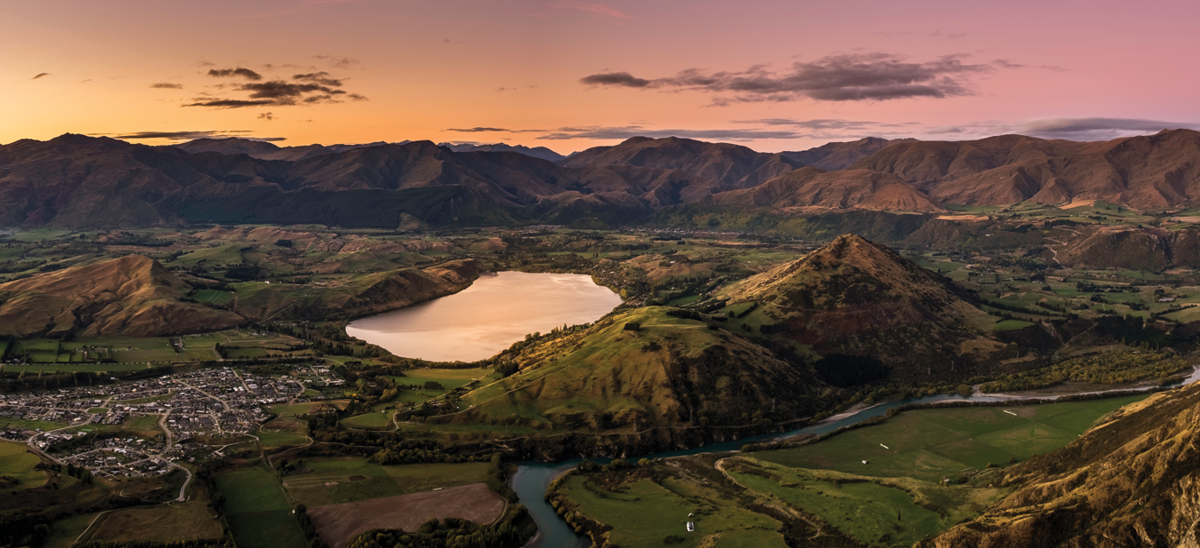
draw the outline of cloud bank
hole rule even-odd
[[[620,87],[677,91],[684,90],[718,94],[713,104],[721,105],[737,102],[783,102],[807,98],[819,101],[881,101],[909,98],[942,98],[972,94],[973,77],[1004,68],[995,64],[972,64],[965,62],[966,55],[949,55],[923,62],[912,62],[898,55],[883,53],[865,53],[827,56],[812,62],[797,62],[781,73],[768,70],[764,65],[753,66],[743,71],[708,73],[700,69],[687,69],[673,76],[653,79],[639,77],[627,72],[610,72],[588,75],[579,80],[582,84],[597,87]]]

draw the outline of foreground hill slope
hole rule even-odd
[[[731,308],[747,310],[746,322],[760,325],[759,331],[811,348],[818,355],[842,354],[880,360],[891,369],[890,376],[927,379],[951,372],[965,373],[961,370],[972,351],[989,352],[997,343],[978,335],[970,326],[988,322],[987,314],[968,301],[950,281],[917,265],[890,249],[855,235],[845,235],[800,259],[736,283],[723,291]]]
[[[501,354],[498,359],[515,361],[521,368],[515,375],[468,394],[471,409],[443,418],[462,423],[518,424],[538,428],[558,428],[633,432],[653,427],[690,426],[742,426],[772,415],[795,417],[816,411],[815,399],[825,387],[809,368],[788,363],[726,329],[698,320],[671,316],[669,307],[645,307],[610,316],[590,327],[574,331]]]
[[[1141,546],[1200,547],[1200,415],[1200,384],[1156,395],[1141,403],[1123,408],[1065,448],[1035,457],[1007,471],[1003,482],[1016,490],[979,517],[921,545],[942,548],[970,546],[1049,548],[1087,546],[1106,548]]]
[[[232,312],[180,301],[192,288],[155,261],[141,256],[132,255],[89,265],[80,266],[0,285],[0,335],[27,336],[43,333],[52,335],[75,331],[86,337],[123,336],[148,336],[217,330],[237,325],[244,319]]]

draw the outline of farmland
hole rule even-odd
[[[202,501],[191,501],[184,503],[142,508],[126,509],[104,515],[91,529],[86,540],[113,542],[145,541],[154,542],[168,542],[189,539],[221,539],[221,529],[216,516]]]
[[[0,443],[0,492],[5,492],[39,487],[45,484],[47,480],[46,472],[33,470],[33,467],[41,462],[40,458],[27,452],[27,447],[23,444],[4,441]]]
[[[433,518],[443,519],[451,517],[469,520],[479,524],[491,523],[500,517],[505,507],[505,501],[490,491],[485,484],[476,483],[434,492],[425,492],[314,508],[309,512],[321,538],[335,548],[341,548],[354,536],[371,529],[380,528],[397,528],[414,533],[422,523]]]
[[[783,548],[787,545],[779,533],[780,521],[741,507],[723,492],[705,485],[671,476],[660,479],[640,479],[622,484],[615,490],[592,484],[588,476],[572,475],[554,492],[577,505],[577,511],[603,524],[621,524],[611,531],[610,542],[614,545],[633,548],[662,546],[669,537],[679,539],[676,545],[684,547],[707,546],[725,536],[722,546]],[[686,522],[690,519],[696,523],[695,535],[686,533]]]
[[[305,459],[301,466],[309,472],[285,477],[283,483],[294,500],[311,508],[332,504],[338,504],[413,493],[486,481],[488,463],[436,464],[418,464],[394,466],[383,466],[368,462],[362,458],[343,457]]]
[[[1077,437],[1105,414],[1146,397],[1138,396],[1032,406],[931,409],[901,413],[881,425],[851,430],[818,443],[790,449],[755,452],[754,458],[794,468],[830,470],[873,477],[906,477],[935,482],[948,478],[957,479],[964,470],[985,470],[988,464],[1005,465],[1012,459],[1021,460],[1065,445]],[[860,464],[863,459],[870,461],[868,465]]]
[[[776,514],[763,515],[763,507],[790,508],[802,515],[814,517],[858,541],[873,546],[907,546],[980,514],[1009,491],[993,485],[1004,466],[1069,444],[1102,417],[1119,408],[1148,396],[1137,396],[1025,406],[925,409],[903,412],[879,424],[845,431],[822,441],[784,449],[762,450],[725,455],[699,455],[643,464],[624,471],[593,471],[569,476],[551,488],[551,498],[562,513],[566,508],[605,525],[619,524],[606,538],[619,546],[658,546],[670,535],[681,535],[683,546],[698,546],[737,531],[737,538],[765,546],[782,543]],[[693,513],[698,535],[680,534],[687,514]],[[725,480],[711,476],[718,471]]]
[[[216,477],[217,485],[227,499],[226,510],[236,543],[245,548],[272,548],[278,546],[304,546],[306,542],[296,522],[291,515],[291,508],[275,476],[267,468],[255,467],[250,469],[220,473]]]

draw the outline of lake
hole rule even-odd
[[[398,356],[436,361],[475,361],[491,357],[533,332],[544,333],[561,326],[589,323],[602,317],[623,301],[614,291],[593,282],[590,276],[574,274],[502,272],[482,275],[469,287],[461,292],[405,308],[353,321],[346,327],[349,335],[382,347]]]

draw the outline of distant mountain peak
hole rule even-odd
[[[843,142],[831,142],[821,146],[797,152],[780,152],[782,156],[806,166],[811,166],[826,171],[840,170],[849,168],[859,161],[872,155],[889,146],[898,142],[910,141],[913,139],[904,139],[890,140],[877,137],[866,137],[858,140]]]
[[[513,152],[553,162],[559,162],[567,157],[546,147],[529,147],[522,145],[509,145],[503,142],[491,144],[461,143],[454,143],[445,142],[437,144],[454,152]]]

